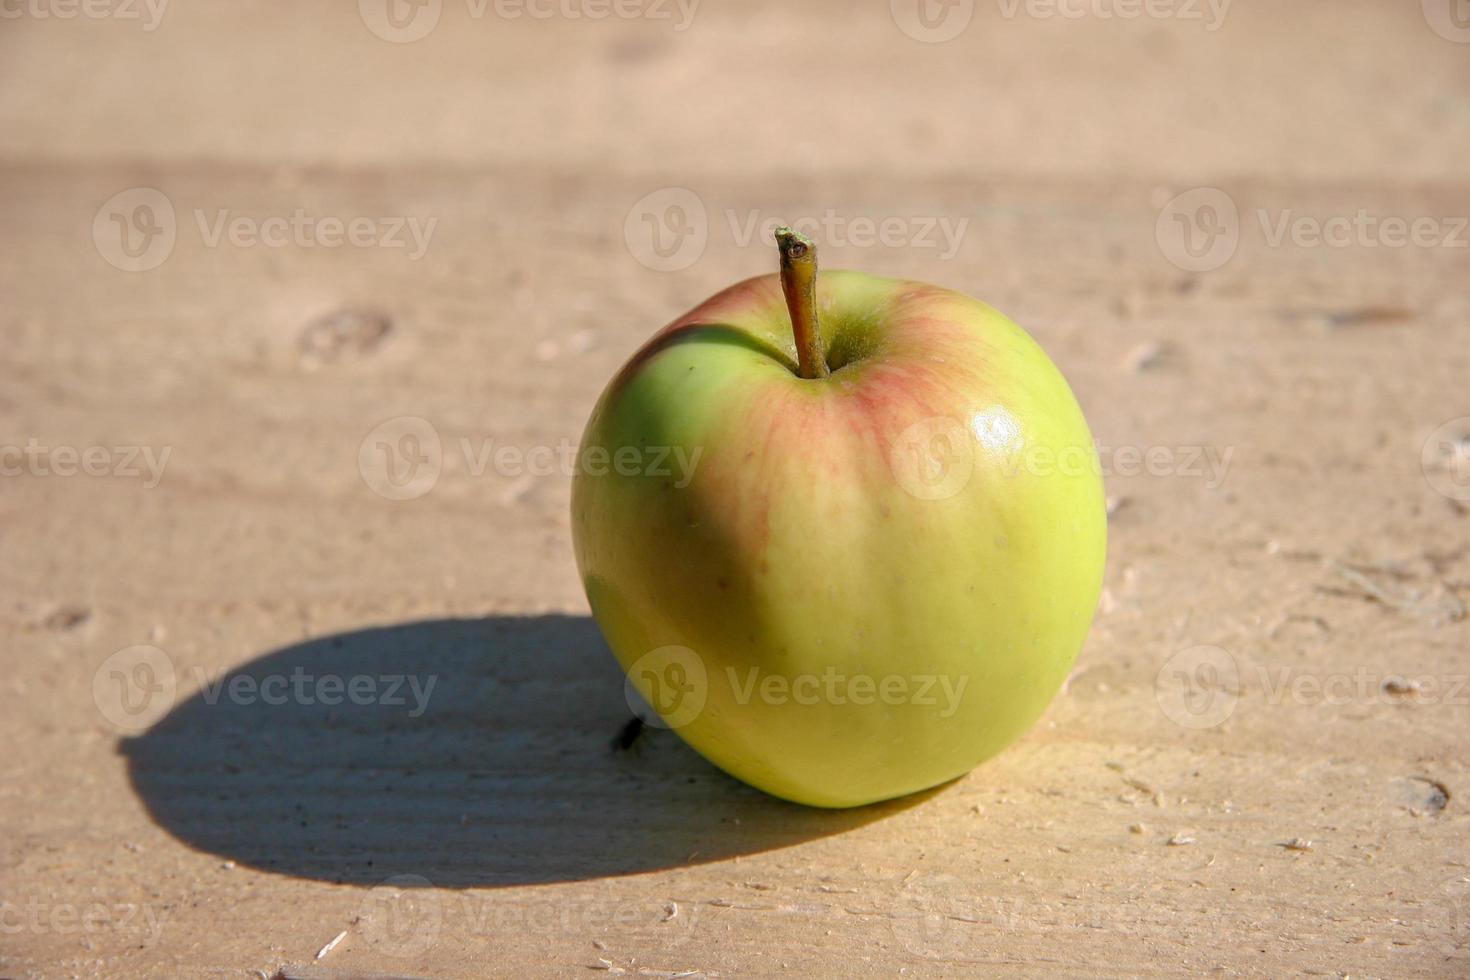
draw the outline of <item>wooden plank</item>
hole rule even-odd
[[[509,25],[502,31],[437,33],[420,47],[337,39],[335,15],[278,7],[257,18],[209,4],[172,9],[155,35],[118,38],[120,24],[21,20],[0,44],[0,119],[7,122],[0,219],[0,445],[35,448],[23,474],[0,478],[0,744],[0,973],[9,976],[666,976],[1283,973],[1458,976],[1470,966],[1469,686],[1470,504],[1424,445],[1464,414],[1470,333],[1463,248],[1270,242],[1281,216],[1469,216],[1461,50],[1387,7],[1315,4],[1234,12],[1222,31],[1195,39],[1174,25],[992,21],[948,47],[891,46],[891,23],[853,25],[853,53],[811,45],[831,5],[705,12],[685,36],[650,39],[650,24]],[[835,209],[822,262],[935,281],[981,295],[1029,328],[1071,379],[1108,461],[1112,511],[1108,588],[1068,689],[1026,739],[964,779],[918,798],[837,814],[784,805],[723,777],[662,730],[613,748],[628,713],[619,676],[590,619],[569,554],[566,473],[536,476],[493,455],[573,445],[600,386],[652,330],[724,284],[771,268],[771,249],[741,230]],[[749,51],[764,68],[811,52],[820,104],[843,101],[794,158],[759,121],[771,71],[709,78],[717,53]],[[1155,236],[1171,196],[1203,183],[1222,188],[1240,215],[1235,255],[1208,272],[1179,269]],[[158,267],[136,273],[93,225],[107,201],[136,186],[157,188],[174,212],[175,244]],[[363,444],[383,421],[423,418],[439,439],[440,474],[421,497],[393,501]],[[404,247],[251,243],[219,222],[294,217],[403,220]],[[674,186],[695,191],[708,239],[686,269],[653,269],[638,204]],[[932,221],[937,246],[854,243],[851,219]],[[313,29],[319,62],[278,75],[240,65],[306,44],[290,26]],[[551,81],[552,60],[598,65],[587,105]],[[56,447],[105,449],[104,475],[58,476]],[[322,704],[322,676],[372,684],[372,703]],[[80,57],[139,84],[128,93],[64,76]],[[1213,114],[1177,84],[1193,68],[1221,101]],[[1355,62],[1331,47],[1365,35],[1381,46]],[[407,219],[432,230],[415,260]],[[846,102],[870,88],[892,93],[863,108]],[[303,677],[284,705],[262,695]],[[504,132],[483,122],[515,103]],[[1036,128],[1035,168],[1021,138]]]

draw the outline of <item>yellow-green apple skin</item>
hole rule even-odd
[[[721,292],[659,332],[615,376],[590,415],[571,494],[576,559],[594,616],[630,681],[693,748],[729,774],[778,797],[820,807],[850,807],[919,791],[962,775],[1012,742],[1036,721],[1067,677],[1088,631],[1101,587],[1107,522],[1100,469],[1084,416],[1061,373],[1024,330],[973,297],[933,286],[845,271],[823,271],[815,297],[830,376],[799,378],[793,333],[778,276],[754,278]]]

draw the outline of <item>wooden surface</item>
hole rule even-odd
[[[931,46],[904,35],[882,4],[709,4],[681,32],[660,21],[475,18],[451,4],[430,36],[407,45],[375,38],[350,5],[179,3],[151,32],[124,20],[16,18],[0,27],[1,445],[45,447],[47,464],[0,478],[0,901],[0,974],[19,977],[580,975],[1141,974],[1463,976],[1470,972],[1470,503],[1464,473],[1421,458],[1427,438],[1470,411],[1470,248],[1269,241],[1280,216],[1432,218],[1445,236],[1470,209],[1470,47],[1436,35],[1415,3],[1238,3],[1214,32],[1186,19],[1040,19],[982,4],[959,38]],[[724,777],[662,730],[612,750],[628,712],[617,671],[588,616],[567,540],[568,480],[476,465],[489,440],[523,451],[573,442],[602,383],[651,331],[726,283],[772,268],[772,250],[740,235],[751,219],[821,215],[968,224],[952,257],[920,243],[826,242],[823,263],[934,281],[979,295],[1027,326],[1069,377],[1113,466],[1108,582],[1091,636],[1065,692],[1026,739],[964,779],[919,798],[838,814],[781,804]],[[209,240],[221,210],[254,224],[301,210],[315,217],[436,220],[427,250]],[[1168,202],[1193,187],[1221,188],[1240,215],[1234,257],[1198,273],[1170,262]],[[441,441],[439,479],[416,500],[386,499],[374,427],[405,415],[426,420]],[[175,212],[175,246],[156,269],[124,272],[110,213],[133,217],[138,186],[158,189]],[[380,683],[373,704],[266,703],[251,684],[302,673]],[[642,215],[677,223],[671,188],[688,189],[704,213],[704,250],[666,260],[651,250]],[[104,447],[107,476],[67,475],[58,447]],[[129,474],[128,446],[169,454],[159,479]],[[121,695],[169,679],[175,684],[128,716]],[[411,687],[388,697],[391,677],[435,684],[417,716]],[[1126,452],[1154,448],[1160,466],[1130,475]],[[783,109],[798,64],[811,102]]]

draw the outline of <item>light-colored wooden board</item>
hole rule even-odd
[[[0,478],[0,828],[0,972],[7,976],[564,975],[1143,974],[1463,976],[1470,968],[1470,622],[1470,502],[1421,453],[1432,432],[1470,412],[1470,249],[1272,243],[1260,216],[1469,216],[1467,54],[1409,14],[1369,3],[1236,7],[1217,33],[1174,24],[1012,20],[985,10],[961,39],[924,47],[898,33],[885,10],[860,20],[832,4],[704,8],[686,33],[653,24],[467,21],[407,46],[372,39],[352,14],[205,4],[170,8],[159,31],[124,36],[122,23],[19,20],[0,39],[5,161],[0,188],[0,445],[107,449],[111,476],[25,472]],[[919,798],[838,814],[766,799],[711,768],[666,731],[611,749],[627,713],[620,678],[587,613],[567,538],[568,478],[480,469],[481,452],[574,444],[600,386],[650,332],[724,284],[771,268],[770,250],[741,231],[768,218],[825,215],[967,222],[956,249],[827,243],[823,263],[934,281],[982,296],[1030,329],[1071,380],[1111,466],[1108,582],[1091,636],[1065,692],[1026,738],[967,777]],[[255,221],[305,214],[436,221],[427,249],[209,243],[221,211]],[[1160,250],[1156,219],[1172,196],[1199,185],[1222,188],[1240,213],[1238,249],[1219,269],[1183,272]],[[92,235],[103,202],[142,185],[162,191],[176,215],[173,251],[152,271],[118,271]],[[385,500],[360,450],[378,424],[405,415],[426,419],[440,439],[442,472],[419,499]],[[695,191],[708,242],[686,269],[649,269],[637,203],[672,186]],[[298,673],[411,680],[399,706],[229,695],[229,680]],[[132,731],[107,658],[140,644],[160,648],[176,688]],[[778,67],[814,62],[812,112],[774,106]],[[118,471],[129,446],[169,453],[160,479]],[[1128,473],[1131,450],[1167,452],[1157,472]],[[783,142],[798,118],[814,127],[794,150]]]

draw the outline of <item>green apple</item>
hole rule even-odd
[[[918,791],[960,776],[1013,741],[1035,722],[1066,678],[1084,640],[1101,590],[1107,522],[1100,470],[1084,416],[1059,370],[1024,331],[981,301],[935,286],[844,271],[817,272],[811,242],[781,229],[782,274],[751,279],[726,289],[660,331],[615,375],[594,409],[582,440],[572,494],[574,550],[593,614],[632,685],[691,746],[724,771],[778,797],[825,808],[854,806]]]

